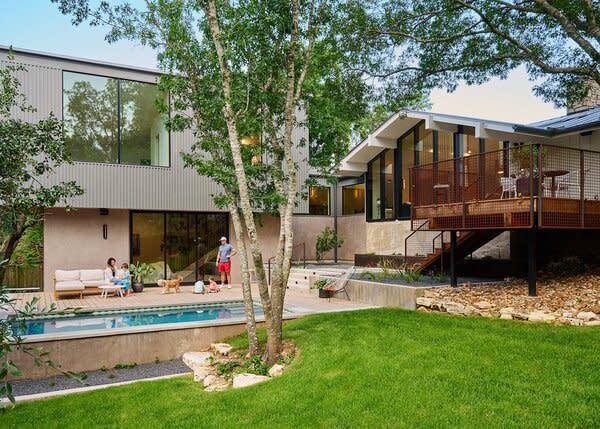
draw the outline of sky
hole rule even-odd
[[[63,16],[58,10],[57,6],[48,0],[0,0],[0,45],[11,45],[17,48],[29,49],[108,62],[151,68],[157,67],[153,50],[125,41],[109,44],[104,40],[105,30],[101,27],[91,27],[85,24],[78,27],[71,25],[69,17]],[[494,79],[483,85],[469,86],[462,84],[453,92],[449,93],[444,90],[434,90],[431,95],[432,111],[437,112],[519,123],[529,123],[565,114],[564,109],[557,109],[551,104],[545,103],[534,95],[531,90],[533,83],[529,82],[525,70],[520,68],[510,73],[506,80]]]

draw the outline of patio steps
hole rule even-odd
[[[309,279],[312,276],[338,276],[346,272],[346,268],[325,267],[321,268],[298,268],[294,267],[290,270],[290,274],[288,280],[287,287],[296,290],[301,290],[309,292],[316,292],[316,290],[310,290]]]

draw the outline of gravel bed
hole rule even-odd
[[[86,385],[91,386],[103,385],[155,377],[170,375],[187,373],[192,371],[180,359],[147,364],[138,365],[132,368],[112,369],[91,371],[87,372],[87,378],[84,385],[73,379],[60,375],[43,379],[14,381],[12,383],[14,396],[18,396],[50,392],[83,387]]]

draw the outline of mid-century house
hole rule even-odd
[[[337,185],[312,186],[298,204],[295,219],[295,256],[313,259],[315,239],[325,226],[335,228],[344,242],[334,259],[352,261],[358,255],[402,255],[406,261],[419,263],[424,269],[450,270],[454,281],[464,258],[498,261],[487,267],[501,275],[529,273],[531,293],[535,293],[536,264],[542,265],[556,256],[577,255],[588,259],[597,254],[595,249],[600,229],[600,107],[585,106],[562,117],[525,125],[444,114],[405,110],[392,116],[342,158]],[[154,279],[181,274],[187,283],[215,274],[215,257],[219,237],[225,235],[236,245],[228,214],[214,206],[213,196],[219,192],[218,185],[185,167],[180,153],[189,151],[194,141],[192,132],[168,132],[155,107],[159,71],[30,51],[14,48],[15,61],[28,70],[19,74],[23,90],[36,112],[18,113],[26,120],[37,121],[53,113],[65,122],[65,137],[74,162],[59,169],[51,181],[75,180],[86,192],[71,202],[72,209],[57,207],[45,215],[43,276],[44,290],[52,291],[52,275],[56,269],[102,268],[109,255],[120,261],[146,262],[156,267]],[[278,219],[264,216],[260,232],[267,261],[277,245]],[[298,145],[299,187],[309,176],[307,145]],[[294,140],[306,139],[309,131],[303,126],[294,130]],[[8,49],[0,46],[0,65],[7,62]],[[234,281],[239,281],[238,259],[234,259]]]
[[[401,111],[391,117],[344,157],[339,170],[340,175],[361,178],[365,185],[366,226],[367,252],[391,253],[395,251],[417,257],[422,265],[429,266],[444,260],[447,253],[451,271],[455,273],[455,262],[475,252],[527,264],[530,282],[530,293],[535,294],[536,262],[543,256],[546,260],[553,255],[594,255],[598,236],[595,230],[600,229],[600,106],[572,112],[565,116],[527,125],[419,111]]]
[[[234,231],[227,214],[214,205],[213,196],[219,192],[219,186],[185,167],[180,153],[190,151],[194,138],[192,132],[169,132],[155,106],[158,71],[13,48],[14,61],[27,69],[18,75],[29,104],[36,108],[36,112],[18,113],[25,120],[36,121],[47,117],[52,112],[64,121],[65,135],[74,163],[60,168],[49,180],[60,181],[75,180],[86,192],[70,202],[72,209],[56,208],[46,214],[44,224],[44,246],[43,281],[45,290],[52,291],[54,271],[58,269],[103,268],[108,257],[113,256],[119,261],[140,261],[152,264],[156,269],[155,278],[181,274],[188,283],[215,273],[216,247],[221,236],[229,237],[235,246]],[[314,249],[314,236],[330,221],[329,204],[318,188],[308,190],[310,196],[300,201],[296,212],[307,215],[296,218],[298,241],[313,240],[307,249]],[[277,219],[265,217],[261,230],[268,258],[277,240],[278,224]],[[307,146],[300,146],[296,154],[300,185],[308,178]],[[307,139],[307,128],[298,126],[293,135],[294,140]],[[0,65],[7,62],[8,47],[0,47]],[[234,281],[239,279],[238,258],[233,261]]]

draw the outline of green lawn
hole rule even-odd
[[[244,389],[219,393],[206,393],[188,377],[156,382],[149,382],[24,404],[0,416],[0,427],[22,429],[32,427],[57,428],[82,427],[159,428],[362,427],[496,427],[535,428],[596,427],[600,426],[600,329],[542,325],[478,318],[463,318],[390,309],[310,316],[286,325],[285,336],[294,339],[301,348],[301,354],[283,376],[263,384]]]

